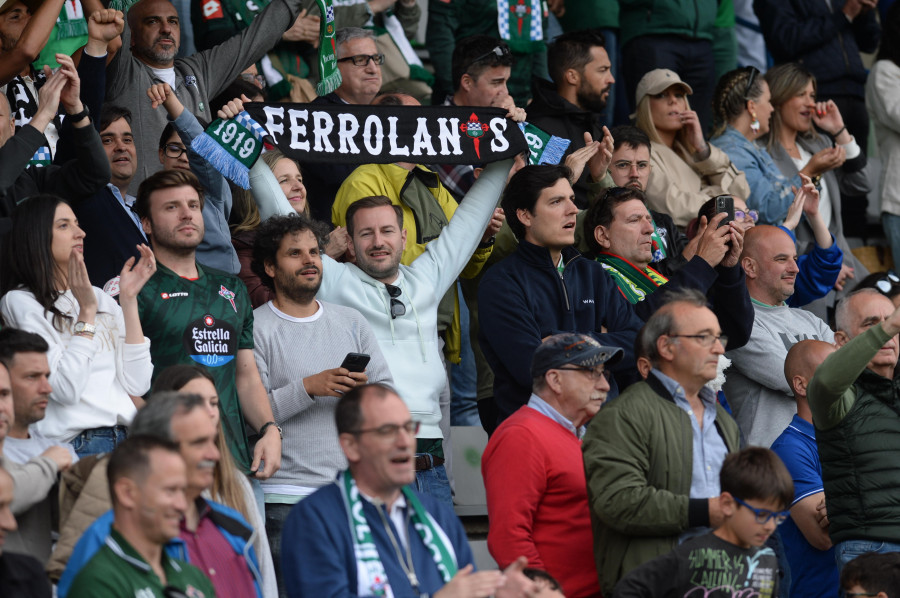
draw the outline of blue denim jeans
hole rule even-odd
[[[422,494],[427,494],[444,503],[452,508],[453,504],[450,486],[444,465],[440,465],[428,470],[422,471],[416,471],[416,479],[413,487]],[[416,456],[426,455],[423,453],[417,453]]]
[[[287,592],[282,580],[281,565],[281,539],[283,526],[293,505],[280,503],[266,503],[265,510],[265,525],[271,551],[277,583],[279,590],[279,596],[283,598],[287,598]]]
[[[90,455],[107,453],[113,450],[127,438],[127,429],[124,425],[111,427],[97,428],[85,430],[70,442],[79,458],[82,458]]]
[[[846,540],[835,545],[835,558],[839,571],[845,565],[857,557],[869,552],[883,553],[894,552],[900,552],[900,544],[896,543],[884,542],[868,540]]]

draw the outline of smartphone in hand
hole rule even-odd
[[[728,215],[722,220],[721,220],[718,226],[727,226],[729,222],[734,221],[735,216],[733,196],[727,195],[719,195],[714,198],[715,204],[715,214],[725,213]]]
[[[368,354],[354,353],[351,352],[346,355],[340,367],[346,369],[351,372],[364,372],[367,365],[370,360],[370,356]]]

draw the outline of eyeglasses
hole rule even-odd
[[[490,51],[479,56],[470,62],[466,67],[466,71],[474,65],[488,57],[496,56],[496,59],[501,59],[506,56],[510,56],[510,49],[506,46],[500,46],[496,46]]]
[[[247,73],[242,73],[240,76],[242,79],[255,85],[261,89],[265,88],[267,83],[264,75]]]
[[[555,368],[555,369],[567,371],[580,371],[589,372],[592,380],[599,381],[602,377],[608,381],[610,380],[610,372],[604,369],[601,369],[584,366],[573,366],[571,367],[565,367]]]
[[[734,213],[734,217],[736,221],[744,221],[747,217],[755,223],[759,221],[759,212],[753,209],[745,211],[743,210],[735,209]]]
[[[337,60],[338,63],[350,61],[354,66],[361,67],[365,67],[370,60],[376,65],[383,65],[385,60],[385,55],[381,53],[370,55],[363,54],[355,55],[343,58]]]
[[[717,339],[724,349],[727,345],[728,338],[725,334],[715,335],[708,333],[702,334],[685,335],[673,334],[666,335],[672,338],[689,338],[697,340],[700,345],[705,348],[708,348],[712,346]]]
[[[760,72],[756,67],[751,66],[746,68],[750,69],[749,70],[749,75],[746,87],[743,96],[745,100],[750,99],[749,95],[756,78]]]
[[[874,283],[876,287],[881,293],[887,294],[891,292],[896,286],[900,285],[900,278],[892,272],[888,272],[881,278]]]
[[[385,424],[376,428],[361,429],[350,432],[354,435],[360,435],[366,433],[371,433],[384,440],[395,440],[401,429],[412,435],[416,435],[419,431],[421,422],[411,420],[403,424]]]
[[[385,287],[390,297],[390,310],[392,319],[405,315],[406,311],[405,305],[397,298],[402,294],[402,289],[396,285],[385,284]]]
[[[759,524],[765,524],[771,519],[775,518],[776,525],[781,525],[790,514],[789,510],[775,512],[765,509],[755,508],[739,498],[733,495],[734,500],[739,504],[749,509],[754,513],[756,522]]]
[[[179,158],[187,151],[186,147],[176,144],[168,144],[164,146],[164,152],[167,157],[172,158]]]

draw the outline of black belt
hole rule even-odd
[[[423,455],[419,455],[415,457],[415,471],[425,471],[433,469],[435,467],[443,465],[446,459],[428,454]]]

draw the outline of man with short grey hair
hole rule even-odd
[[[151,436],[176,443],[187,469],[187,509],[180,525],[179,542],[189,562],[202,570],[211,579],[218,597],[263,597],[263,584],[253,543],[256,533],[240,513],[226,506],[204,498],[200,495],[213,487],[215,467],[221,457],[217,444],[218,429],[199,395],[172,392],[155,393],[135,417],[130,430],[131,436]],[[78,572],[104,544],[113,520],[113,514],[110,510],[91,525],[77,544],[60,583],[60,595],[64,596]],[[251,502],[246,508],[256,508]]]
[[[680,541],[714,528],[724,520],[719,502],[719,471],[727,453],[739,449],[739,428],[716,399],[715,393],[704,385],[716,377],[718,362],[727,342],[715,314],[707,307],[706,297],[694,289],[668,293],[670,299],[651,316],[638,335],[638,345],[645,350],[652,366],[646,380],[632,385],[594,417],[582,442],[594,537],[594,552],[603,595],[610,595],[616,582],[632,569],[671,550]]]
[[[333,92],[315,99],[312,104],[347,105],[370,105],[382,87],[382,74],[381,67],[386,57],[378,51],[372,31],[356,27],[346,27],[337,30],[335,37],[336,58],[338,68],[341,74],[341,85]],[[342,183],[356,168],[358,164],[336,164],[320,163],[304,168],[304,181],[312,218],[324,222],[332,222],[331,211],[334,200]]]

